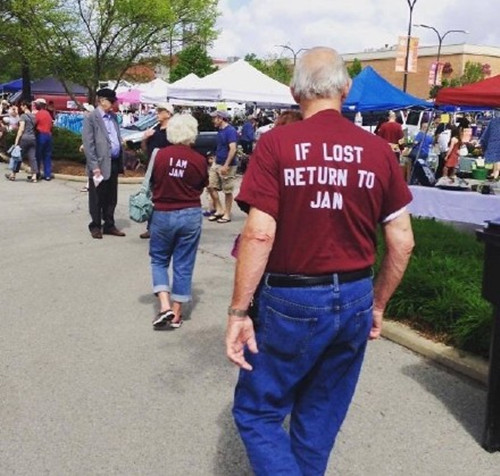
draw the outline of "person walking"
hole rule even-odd
[[[53,148],[52,134],[53,120],[51,115],[47,109],[47,101],[43,98],[39,98],[35,100],[35,107],[37,110],[36,117],[37,143],[36,147],[37,155],[37,161],[39,174],[39,178],[42,178],[40,172],[43,163],[43,177],[46,181],[50,181],[52,178],[52,146]]]
[[[191,148],[195,141],[198,131],[198,124],[195,118],[188,114],[178,114],[173,116],[167,129],[167,138],[172,145],[156,150],[152,172],[153,198],[154,209],[150,225],[150,251],[153,286],[153,291],[159,302],[159,312],[153,320],[153,329],[158,330],[164,328],[168,325],[172,328],[179,328],[182,324],[182,306],[191,300],[192,277],[195,264],[197,250],[201,234],[202,213],[200,196],[208,181],[207,159]],[[172,281],[168,275],[169,263],[172,262]]]
[[[388,117],[387,121],[381,124],[376,133],[380,137],[384,139],[388,142],[395,154],[399,163],[399,158],[401,150],[401,142],[404,137],[404,133],[401,125],[396,120],[397,117],[395,111],[389,111]]]
[[[330,453],[351,401],[358,379],[367,342],[380,336],[384,311],[406,268],[414,243],[407,206],[412,197],[387,142],[363,130],[341,116],[342,101],[349,92],[350,79],[343,61],[336,51],[329,48],[311,48],[298,59],[291,84],[291,91],[303,114],[303,120],[268,131],[258,142],[236,201],[249,215],[244,225],[236,268],[233,295],[228,311],[226,337],[226,355],[240,370],[234,398],[233,414],[255,475],[287,474],[291,476],[324,474]],[[385,252],[374,285],[372,279],[378,224],[385,240]],[[289,432],[282,427],[287,414],[290,418]]]
[[[30,169],[30,174],[28,177],[28,182],[36,183],[38,171],[36,157],[35,117],[31,112],[31,106],[29,102],[25,101],[21,101],[19,108],[21,112],[16,137],[14,142],[14,146],[20,146],[22,159],[28,158]],[[16,175],[22,162],[19,161],[7,177],[10,180],[15,180]]]
[[[207,219],[210,221],[215,221],[218,223],[229,223],[231,220],[231,213],[233,201],[233,194],[237,169],[236,158],[238,135],[236,130],[233,126],[229,124],[229,114],[224,111],[217,111],[211,114],[214,126],[218,129],[216,150],[214,163],[211,167],[209,173],[209,181],[208,190],[212,199],[216,212]],[[219,190],[224,193],[224,207],[223,209],[219,196]]]
[[[118,197],[118,174],[124,172],[122,142],[116,116],[112,110],[113,106],[117,99],[114,91],[108,88],[103,88],[96,92],[98,105],[94,110],[84,117],[82,133],[83,148],[86,159],[86,166],[89,179],[89,211],[92,218],[88,228],[93,239],[102,239],[104,234],[122,237],[126,234],[117,229],[115,224],[114,215]]]
[[[158,124],[154,127],[145,131],[143,135],[143,139],[141,143],[141,149],[147,154],[148,162],[151,158],[151,155],[154,149],[159,148],[163,148],[171,144],[167,139],[167,128],[169,120],[174,115],[174,108],[171,103],[166,102],[157,104],[156,109]],[[150,239],[149,223],[148,221],[147,230],[139,235],[141,239]]]

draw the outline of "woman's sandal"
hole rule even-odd
[[[165,311],[160,311],[156,316],[153,321],[153,326],[155,330],[160,329],[164,327],[171,321],[175,318],[175,316],[174,312],[170,309],[169,309]]]
[[[175,322],[171,321],[170,323],[170,327],[176,329],[181,327],[183,323],[183,319],[182,318],[179,321]]]
[[[5,175],[6,179],[8,179],[10,181],[15,181],[15,176],[14,176],[10,174],[6,173]]]
[[[214,222],[212,221],[217,221],[224,216],[222,215],[224,214],[214,214],[208,218],[208,221]]]

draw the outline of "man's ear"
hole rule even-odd
[[[344,87],[342,91],[341,98],[342,103],[346,98],[347,97],[352,85],[352,81],[349,77],[349,80]]]
[[[296,92],[294,90],[291,86],[290,88],[290,91],[293,98],[298,105],[299,103],[300,97],[294,93]]]

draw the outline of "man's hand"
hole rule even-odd
[[[143,133],[143,140],[145,140],[151,137],[154,133],[154,129],[150,129],[152,128],[148,129]]]
[[[252,366],[244,359],[244,349],[246,345],[251,353],[258,353],[257,344],[255,338],[255,334],[252,320],[248,316],[244,318],[233,316],[228,316],[228,320],[226,332],[226,354],[229,360],[241,368],[249,371],[253,370]]]
[[[94,177],[98,177],[102,175],[101,173],[101,169],[99,168],[93,169],[93,172]]]
[[[372,328],[369,335],[369,340],[374,340],[379,338],[381,334],[383,317],[383,310],[377,309],[374,308],[373,313],[373,319]]]
[[[219,170],[221,175],[225,176],[228,175],[229,171],[229,166],[227,165],[223,165]]]

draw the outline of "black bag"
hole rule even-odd
[[[417,159],[414,164],[413,173],[412,173],[414,181],[419,184],[423,186],[433,187],[436,183],[436,179],[434,173],[423,159]]]

